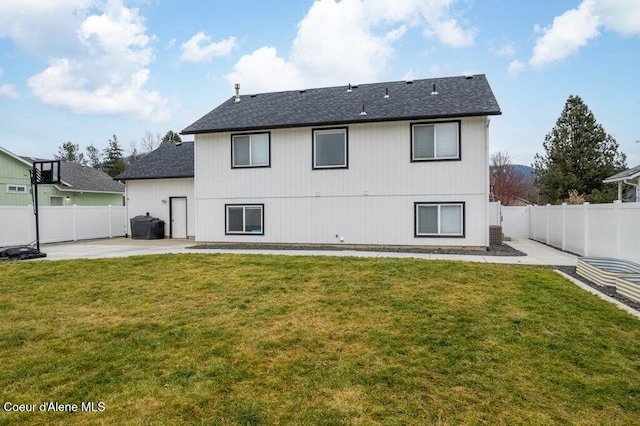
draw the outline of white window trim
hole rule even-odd
[[[27,194],[27,187],[26,185],[16,184],[6,184],[6,193],[9,194]]]
[[[225,235],[264,235],[264,204],[225,204]],[[231,231],[229,229],[229,207],[238,208],[243,208],[243,229],[246,224],[246,208],[259,208],[261,214],[260,216],[261,220],[260,224],[261,228],[260,232]]]
[[[420,123],[411,123],[411,162],[434,161],[454,161],[461,160],[461,120],[455,120],[451,121],[444,121]],[[437,146],[438,142],[437,131],[438,124],[445,124],[447,123],[457,123],[457,133],[456,156],[446,157],[437,157]],[[430,126],[434,128],[434,158],[415,157],[416,150],[415,147],[415,127],[425,127]]]
[[[454,238],[465,238],[465,202],[416,202],[414,205],[414,237]],[[441,227],[441,206],[460,206],[461,210],[461,234],[445,234],[440,231]],[[438,206],[438,233],[419,233],[418,228],[418,224],[419,206],[431,206],[429,207]]]
[[[313,129],[312,152],[312,169],[343,169],[348,168],[348,127],[341,127],[339,128],[331,128]],[[341,133],[344,135],[344,156],[345,162],[341,165],[317,165],[316,160],[316,135],[321,134],[330,134]]]
[[[270,167],[270,161],[271,151],[270,146],[271,140],[271,136],[270,132],[259,132],[255,133],[233,134],[231,138],[231,168],[249,168]],[[253,164],[243,165],[235,164],[235,146],[234,142],[236,137],[249,137],[249,161],[252,162],[252,135],[262,135],[267,134],[267,147],[268,151],[266,164]]]

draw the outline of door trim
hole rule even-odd
[[[169,197],[169,205],[170,209],[169,216],[169,222],[170,238],[174,238],[173,233],[173,205],[172,203],[174,199],[185,199],[185,235],[188,239],[188,204],[186,196],[176,196],[174,197]]]

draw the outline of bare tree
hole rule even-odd
[[[148,153],[154,150],[159,147],[162,142],[163,137],[161,133],[157,131],[154,135],[151,131],[146,131],[144,136],[141,139],[141,149],[143,153]]]
[[[499,201],[506,206],[518,204],[518,201],[526,199],[532,188],[531,184],[522,173],[518,172],[512,163],[509,153],[500,151],[491,155],[490,160],[490,201]]]

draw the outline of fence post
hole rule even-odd
[[[589,256],[590,251],[589,247],[590,243],[589,234],[589,223],[588,216],[590,202],[586,202],[584,204],[583,202],[584,222],[584,244],[583,255],[585,256]]]
[[[77,204],[72,205],[72,213],[73,233],[73,241],[77,241],[77,208]]]
[[[561,245],[562,247],[562,251],[566,251],[566,209],[567,203],[562,203],[562,227],[561,231],[562,239]]]
[[[110,205],[108,206],[109,228],[109,238],[113,238],[112,229],[112,205]]]
[[[616,199],[613,203],[615,214],[616,228],[615,243],[616,241],[615,257],[620,258],[621,256],[621,228],[620,205],[621,201]]]
[[[530,218],[529,227],[529,237],[530,239],[537,240],[537,231],[536,227],[537,215],[537,206],[533,205],[529,210],[530,215],[529,220]]]
[[[550,214],[550,203],[546,204],[546,229],[545,244],[549,245],[549,232]]]

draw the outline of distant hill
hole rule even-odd
[[[529,180],[533,180],[534,176],[534,170],[532,167],[524,165],[514,165],[514,169],[519,173],[525,177],[525,179]]]
[[[514,170],[518,173],[522,175],[526,180],[533,180],[534,176],[534,170],[532,167],[524,165],[513,165]]]

